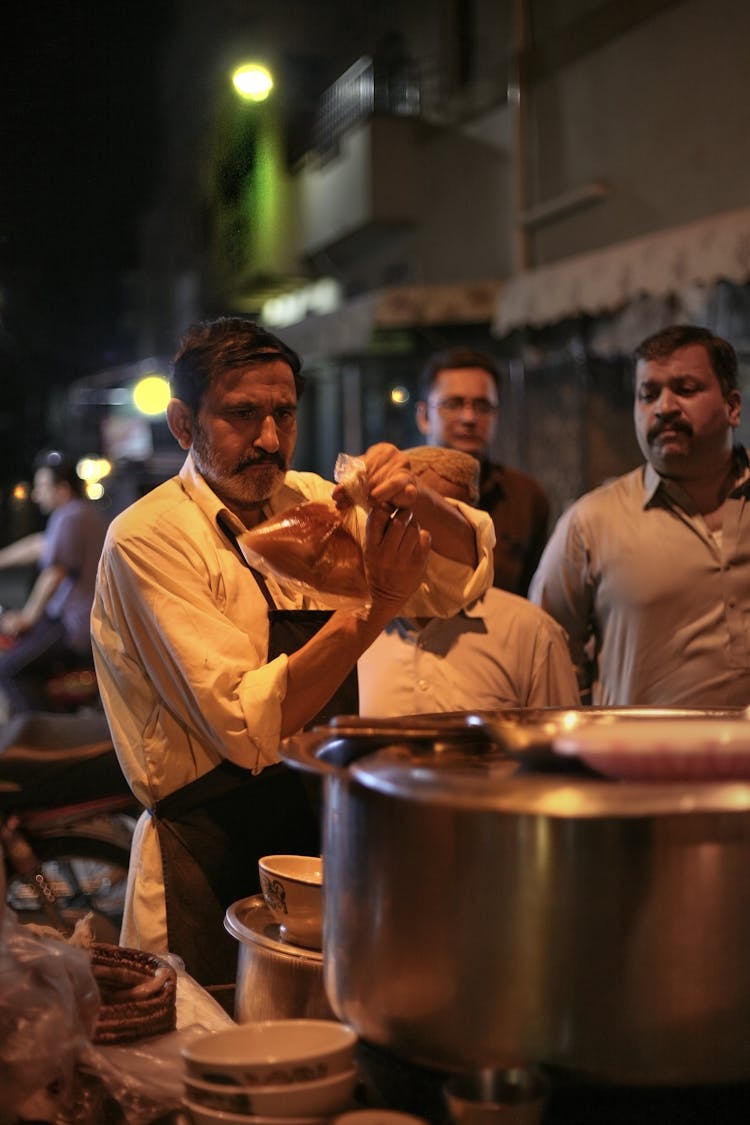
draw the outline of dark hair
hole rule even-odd
[[[491,357],[485,353],[468,347],[455,347],[437,352],[430,356],[421,371],[418,388],[418,399],[425,402],[440,371],[451,369],[479,368],[487,372],[492,377],[499,394],[501,387],[501,377],[499,368]]]
[[[719,382],[725,397],[730,391],[738,389],[738,362],[734,348],[725,340],[715,335],[707,329],[691,325],[673,325],[646,338],[634,351],[634,359],[635,363],[641,360],[648,361],[665,359],[681,348],[697,344],[703,346],[707,353],[713,370]]]
[[[37,454],[33,463],[34,473],[40,469],[48,469],[55,484],[66,483],[75,496],[83,496],[85,491],[84,484],[77,471],[76,462],[68,458],[60,450],[44,450]]]
[[[207,388],[216,377],[228,371],[278,358],[288,364],[293,374],[297,398],[301,395],[305,380],[300,373],[301,363],[300,357],[277,337],[253,321],[239,317],[222,317],[197,323],[187,330],[173,359],[171,384],[172,394],[186,403],[195,413],[199,409]]]

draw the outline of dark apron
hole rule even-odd
[[[230,1010],[237,972],[238,943],[224,931],[226,909],[235,902],[260,892],[257,860],[267,854],[320,854],[319,782],[279,762],[255,774],[226,760],[213,770],[157,802],[153,810],[162,856],[169,950],[184,959],[186,970]],[[261,575],[252,571],[269,605],[269,661],[282,653],[290,654],[304,645],[330,616],[330,611],[278,611]],[[333,715],[359,713],[356,667],[331,699],[308,726],[327,721]]]

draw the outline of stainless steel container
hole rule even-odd
[[[510,759],[501,733],[510,721],[527,726],[517,744],[539,750],[556,718],[524,724],[521,716],[451,718],[443,723],[333,727],[292,738],[282,751],[287,761],[324,776],[325,988],[334,1012],[366,1039],[414,1062],[447,1070],[498,1068],[540,1062],[588,1079],[624,1083],[710,1083],[750,1079],[750,784],[610,782],[580,770],[561,773],[523,769]]]
[[[297,946],[282,940],[279,927],[268,910],[262,896],[252,896],[231,905],[225,914],[225,930],[239,942],[238,967],[235,1000],[235,1018],[241,1023],[257,1020],[287,1018],[335,1018],[325,993],[323,979],[323,956],[321,952]]]

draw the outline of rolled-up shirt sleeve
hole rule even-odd
[[[124,536],[107,541],[101,560],[97,596],[92,615],[92,636],[98,676],[107,699],[114,740],[128,758],[127,770],[146,805],[208,770],[224,757],[254,771],[276,759],[287,676],[286,656],[266,664],[268,638],[267,605],[248,569],[238,561],[230,545],[225,548],[218,536],[212,545],[191,543],[190,537],[171,535],[169,526],[158,536]]]
[[[474,530],[478,562],[474,569],[434,553],[430,553],[425,579],[404,608],[405,615],[449,617],[479,597],[492,585],[494,574],[493,550],[495,542],[494,524],[488,514],[458,501],[449,500],[445,501],[458,508]]]

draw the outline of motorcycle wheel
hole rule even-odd
[[[130,850],[116,843],[85,836],[65,835],[35,839],[35,849],[44,878],[54,893],[57,910],[66,927],[72,930],[78,920],[91,912],[95,941],[118,944],[123,911]],[[6,902],[22,923],[51,924],[35,884],[13,872],[7,872]]]

